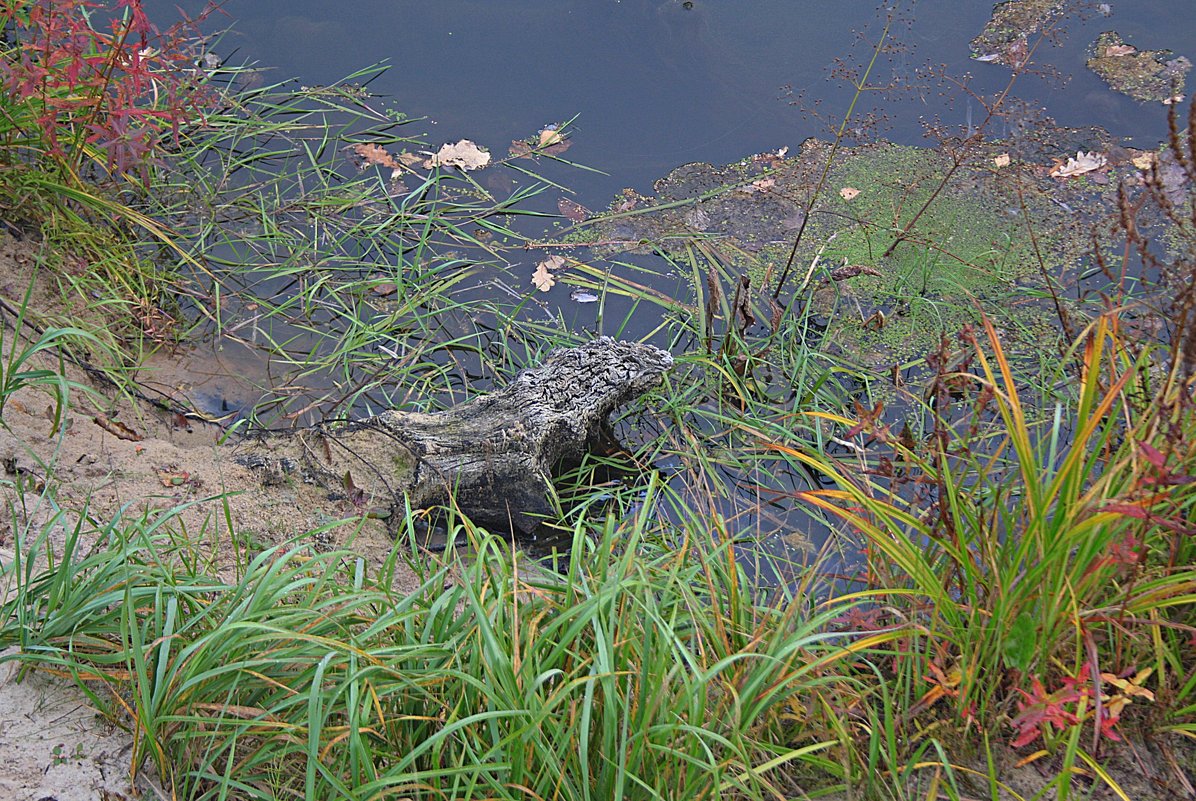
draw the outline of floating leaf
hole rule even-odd
[[[860,190],[852,187],[844,187],[839,192],[840,195],[844,200],[849,202],[860,194]]]
[[[1105,156],[1094,151],[1090,152],[1077,151],[1076,156],[1068,159],[1065,163],[1058,163],[1049,173],[1051,177],[1071,177],[1081,175],[1104,167],[1108,161]]]
[[[555,279],[550,273],[545,263],[539,263],[530,281],[539,291],[546,292],[550,290],[555,283]]]
[[[555,125],[550,125],[538,132],[538,147],[545,148],[563,142],[564,138],[563,134],[559,131]]]
[[[428,169],[439,166],[455,167],[465,171],[480,169],[488,165],[491,159],[489,152],[467,139],[463,139],[454,144],[445,144],[423,164]]]
[[[840,281],[855,277],[861,274],[875,276],[880,276],[881,272],[873,267],[865,265],[845,265],[830,270],[830,278],[834,281]]]
[[[579,223],[592,216],[592,212],[588,209],[580,204],[566,198],[562,198],[558,200],[558,209],[563,216],[575,223]]]
[[[1119,57],[1131,55],[1137,53],[1137,48],[1133,46],[1125,44],[1108,45],[1103,52],[1106,57]]]
[[[360,171],[371,165],[381,166],[396,170],[400,168],[400,162],[393,157],[381,146],[371,143],[360,143],[348,147],[349,156]]]
[[[554,254],[538,264],[531,281],[540,292],[548,292],[556,282],[556,278],[552,275],[552,271],[560,269],[565,266],[566,262],[564,258]]]

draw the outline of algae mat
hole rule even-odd
[[[1041,128],[1032,137],[996,143],[957,141],[932,150],[887,143],[833,149],[827,141],[807,140],[793,157],[783,153],[758,155],[727,166],[688,163],[655,183],[655,197],[624,194],[606,212],[581,223],[565,238],[607,258],[621,252],[656,252],[675,269],[692,274],[695,292],[702,293],[714,274],[729,287],[751,285],[757,321],[770,319],[768,299],[795,253],[780,300],[809,308],[818,336],[817,346],[869,368],[899,367],[920,360],[940,339],[987,315],[1000,327],[1006,346],[1036,353],[1059,336],[1059,316],[1075,309],[1068,295],[1080,272],[1091,267],[1094,225],[1116,212],[1118,182],[1136,179],[1145,153],[1117,146],[1102,130]],[[1088,170],[1068,166],[1077,152],[1092,155],[1083,165],[1101,164]]]

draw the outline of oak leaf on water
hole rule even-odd
[[[558,255],[552,255],[538,264],[531,281],[540,292],[548,292],[556,282],[553,272],[562,268],[566,265],[566,260]]]
[[[489,152],[470,140],[465,139],[453,144],[446,143],[423,164],[429,169],[439,166],[459,168],[464,171],[469,171],[483,168],[489,164],[491,156]]]

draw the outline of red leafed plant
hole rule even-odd
[[[202,72],[195,68],[198,42],[189,21],[160,32],[148,19],[139,0],[118,0],[108,4],[87,0],[0,0],[0,23],[8,33],[7,41],[0,46],[0,82],[4,90],[0,105],[0,157],[6,165],[51,170],[78,179],[85,164],[96,167],[88,177],[139,177],[143,182],[165,135],[177,137],[181,126],[201,121],[213,94],[204,88]],[[110,17],[105,25],[97,24],[106,11]]]
[[[1154,701],[1153,693],[1142,686],[1152,673],[1152,669],[1148,668],[1136,672],[1132,670],[1119,674],[1101,672],[1099,682],[1092,681],[1089,666],[1084,664],[1075,677],[1064,676],[1058,689],[1048,693],[1038,676],[1033,678],[1030,692],[1018,689],[1026,702],[1018,701],[1019,712],[1011,721],[1017,732],[1011,744],[1015,747],[1028,746],[1040,737],[1049,744],[1057,734],[1090,720],[1094,721],[1101,736],[1116,741],[1122,739],[1115,729],[1120,720],[1122,711],[1136,697]]]

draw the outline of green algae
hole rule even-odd
[[[1029,52],[1029,37],[1049,26],[1065,12],[1067,3],[1060,0],[1010,0],[994,6],[992,16],[981,32],[971,42],[972,55],[979,60],[994,62],[1016,67],[1021,65]]]
[[[1143,102],[1165,102],[1182,95],[1186,76],[1192,65],[1190,60],[1183,56],[1175,56],[1170,50],[1139,50],[1125,43],[1116,31],[1099,34],[1091,49],[1091,55],[1085,64],[1114,90]]]
[[[1066,282],[1084,262],[1091,246],[1089,224],[1113,208],[1115,180],[1103,173],[1060,180],[1047,177],[1050,161],[1068,154],[1067,148],[1108,149],[1107,133],[1081,129],[1044,129],[1037,144],[1020,143],[1019,162],[1000,167],[995,159],[1006,145],[970,145],[966,155],[885,143],[837,149],[827,184],[810,209],[786,292],[796,292],[822,334],[817,346],[868,367],[889,367],[915,362],[936,347],[940,338],[979,321],[982,311],[1010,336],[1007,346],[1037,352],[1059,339],[1057,311],[1048,287]],[[758,156],[720,167],[700,163],[681,166],[654,184],[655,198],[637,197],[631,210],[623,196],[606,212],[573,232],[573,242],[591,244],[598,256],[623,251],[661,253],[692,277],[695,293],[704,292],[712,274],[731,288],[745,275],[759,294],[776,287],[831,149],[829,143],[809,139],[795,157]],[[755,319],[768,319],[767,303],[760,302]]]

